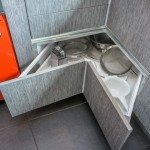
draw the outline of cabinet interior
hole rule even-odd
[[[58,60],[57,57],[54,56],[52,51],[56,45],[61,45],[64,41],[64,43],[72,41],[81,41],[85,39],[90,41],[88,36],[93,34],[89,33],[88,34],[88,35],[81,34],[80,33],[78,37],[77,34],[71,35],[73,36],[68,37],[68,34],[66,37],[61,35],[56,38],[47,44],[43,43],[42,47],[44,47],[39,54],[35,59],[20,76],[21,77],[22,77],[29,74],[36,73],[40,73],[48,69],[50,70],[53,69],[57,68],[62,65],[77,61],[82,59],[83,60],[92,62],[93,65],[104,82],[105,77],[112,76],[113,75],[110,75],[104,71],[100,63],[100,59],[99,59],[102,53],[101,51],[97,50],[94,46],[88,50],[89,51],[85,53],[80,56],[75,58],[71,58],[67,57],[66,58],[62,60]],[[128,118],[129,117],[130,118],[132,113],[135,101],[137,96],[141,91],[143,86],[146,81],[147,77],[147,75],[143,70],[134,60],[126,51],[114,37],[107,33],[108,35],[112,40],[126,56],[132,63],[132,67],[126,74],[119,76],[118,77],[124,80],[129,84],[130,88],[130,93],[125,97],[127,105],[128,105],[128,109],[126,112],[121,106],[119,100],[115,98],[114,99],[118,105],[118,106],[123,114]],[[92,52],[94,56],[95,54],[95,58],[90,57],[88,54]],[[105,31],[98,31],[100,33]],[[98,34],[95,31],[94,34]]]

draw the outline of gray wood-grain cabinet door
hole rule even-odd
[[[113,100],[113,98],[110,94],[101,78],[98,74],[93,65],[89,62],[87,65],[85,81],[84,94],[101,128],[112,150],[120,150],[123,145],[130,134],[132,130],[132,128],[127,120],[123,115],[116,104]]]
[[[27,76],[3,83],[0,84],[0,90],[1,90],[3,94],[8,107],[10,111],[12,116],[15,116],[43,106],[53,103],[71,96],[76,95],[82,93],[83,80],[84,76],[85,63],[84,61],[80,61],[75,63],[63,65],[55,68],[53,68],[37,74],[32,74]]]
[[[32,39],[33,38],[39,38],[54,35],[73,31],[80,30],[88,28],[97,27],[104,25],[107,12],[108,4],[109,0],[25,0],[28,16],[31,34]]]

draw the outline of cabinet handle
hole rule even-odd
[[[2,33],[0,33],[0,38],[2,35]]]

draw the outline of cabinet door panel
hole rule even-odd
[[[85,62],[80,61],[75,63],[60,66],[55,69],[54,68],[38,74],[34,74],[4,83],[1,84],[0,87],[12,116],[16,116],[20,114],[24,113],[37,108],[53,103],[71,96],[82,93],[82,89],[84,73]]]
[[[25,66],[31,62],[34,58],[34,53],[32,49],[31,43],[31,39],[29,27],[27,15],[25,5],[24,0],[1,0],[3,7],[8,23],[12,38],[19,64],[21,68]]]
[[[83,8],[97,6],[105,4],[109,4],[108,3],[109,0],[26,0],[26,4],[28,13],[29,16],[45,14],[50,14],[55,12],[66,11],[75,10]]]
[[[64,33],[79,30],[88,28],[97,27],[104,25],[105,21],[105,18],[107,10],[107,5],[103,5],[101,6],[91,7],[77,10],[67,11],[54,13],[48,14],[39,15],[33,16],[29,16],[29,21],[31,32],[32,38],[37,38],[49,36]]]
[[[87,66],[85,81],[84,94],[96,118],[110,146],[113,150],[120,150],[126,140],[130,134],[132,130],[132,128],[126,119],[121,112],[116,104],[113,100],[113,97],[112,97],[104,84],[104,83],[98,74],[94,67],[91,63],[88,63]]]

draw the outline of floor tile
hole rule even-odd
[[[140,127],[134,119],[132,117],[131,124],[132,128],[133,126],[133,131],[127,140],[124,146],[123,145],[123,150],[150,150],[150,140],[148,138],[143,132]]]
[[[38,146],[38,150],[99,150],[110,150],[108,144],[91,111],[85,100],[84,96],[82,94],[64,100],[56,103],[33,111],[25,115],[17,116],[19,117],[12,118],[5,103],[0,103],[0,150],[36,150],[36,145]],[[130,136],[127,140],[122,150],[150,150],[150,141],[138,125],[138,124],[132,117],[131,124],[134,129]],[[27,121],[29,121],[30,128],[28,125]],[[30,127],[33,131],[31,133]],[[35,146],[34,138],[36,142]],[[29,119],[25,116],[27,115]]]
[[[83,94],[79,94],[81,95],[77,95],[66,99],[59,102],[57,102],[53,104],[37,109],[32,111],[28,113],[27,114],[27,115],[29,119],[33,119],[38,117],[43,116],[47,114],[53,113],[54,112],[59,111],[63,109],[65,109],[69,107],[73,107],[72,106],[80,104],[86,102],[85,97],[84,98]]]
[[[22,123],[26,121],[27,119],[26,115],[21,115],[16,117],[12,117],[5,103],[0,103],[0,130],[4,128],[6,128],[13,125]]]
[[[0,150],[37,150],[31,131],[28,125],[24,124],[22,125],[18,125],[5,129],[1,130],[0,133]]]
[[[55,113],[50,115],[35,119],[30,121],[30,125],[36,141],[38,148],[38,150],[108,150],[110,149],[107,142],[102,133],[92,113],[87,104],[83,104],[79,106],[78,106],[58,112]]]

